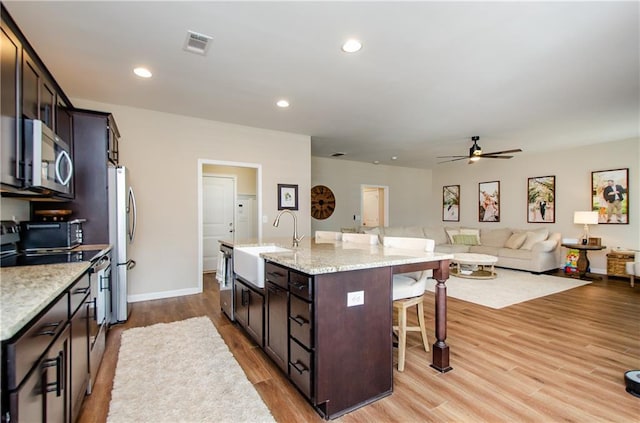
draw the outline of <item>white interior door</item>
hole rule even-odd
[[[202,230],[203,236],[203,272],[216,271],[220,239],[233,239],[234,231],[235,179],[230,177],[208,176],[203,176],[203,226]]]
[[[365,189],[362,194],[363,196],[363,203],[364,207],[363,212],[363,226],[374,227],[379,226],[380,219],[379,212],[380,209],[379,204],[379,195],[378,190],[374,188],[375,189]]]

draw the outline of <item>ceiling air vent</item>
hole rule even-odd
[[[331,153],[331,157],[340,157],[345,155],[347,153],[340,152],[336,152],[332,154]]]
[[[185,41],[184,50],[197,54],[204,55],[207,53],[212,37],[207,35],[202,34],[192,31],[187,31],[187,36]]]

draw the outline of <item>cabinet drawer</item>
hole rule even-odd
[[[291,339],[289,340],[290,348],[289,377],[292,381],[308,399],[312,398],[311,386],[312,358],[312,353],[300,346],[295,340]]]
[[[69,290],[69,317],[74,314],[77,310],[85,301],[85,297],[89,294],[90,290],[90,283],[89,274],[85,273],[82,277],[73,284]]]
[[[305,299],[312,300],[313,295],[312,288],[311,278],[306,275],[292,271],[289,271],[289,288],[291,293]]]
[[[290,336],[292,336],[307,348],[310,349],[313,347],[312,340],[311,304],[294,296],[290,296],[290,311],[289,318]]]
[[[288,270],[272,263],[268,262],[265,265],[265,280],[273,283],[285,289],[288,289]]]
[[[59,333],[63,331],[66,326],[68,315],[68,294],[65,293],[34,323],[28,329],[16,342],[7,345],[7,355],[4,359],[15,365],[7,365],[7,376],[8,389],[12,389],[16,388]]]

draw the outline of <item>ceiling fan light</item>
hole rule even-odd
[[[470,158],[469,160],[474,162],[480,160],[480,157],[477,155],[475,155],[471,157]]]

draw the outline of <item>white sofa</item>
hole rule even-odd
[[[546,228],[522,229],[500,228],[481,228],[438,226],[428,227],[408,226],[388,227],[361,228],[361,232],[378,235],[382,244],[385,236],[416,237],[426,237],[434,240],[436,244],[435,251],[453,254],[467,252],[492,255],[498,257],[496,266],[539,273],[556,269],[560,267],[561,259],[560,247],[561,243],[561,234],[556,232],[552,233]]]

